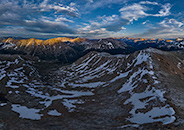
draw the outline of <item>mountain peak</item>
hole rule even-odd
[[[59,43],[66,42],[70,42],[72,43],[77,42],[81,42],[87,40],[84,38],[78,38],[80,37],[75,38],[61,37],[57,37],[59,38],[54,38],[45,40],[35,39],[37,38],[23,39],[19,40],[11,38],[5,39],[1,41],[4,43],[15,43],[21,46],[25,46],[40,45],[53,45]]]

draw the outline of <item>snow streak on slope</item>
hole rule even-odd
[[[165,91],[160,89],[156,89],[154,85],[160,82],[156,80],[157,78],[154,73],[151,56],[148,52],[144,51],[140,51],[140,52],[137,56],[133,61],[132,63],[134,67],[138,66],[144,62],[147,62],[147,66],[141,67],[138,68],[138,71],[135,71],[122,86],[123,87],[118,90],[118,93],[126,92],[128,91],[129,92],[131,96],[124,103],[125,105],[129,103],[133,105],[132,109],[130,112],[131,116],[126,119],[130,121],[130,122],[138,124],[152,123],[155,122],[161,122],[164,124],[168,124],[174,122],[176,118],[174,116],[175,112],[172,107],[171,107],[165,102],[166,100],[164,96]],[[153,82],[153,83],[148,85],[146,81],[144,84],[143,75],[148,75],[152,78]],[[144,91],[137,93],[136,93],[134,89],[138,88],[142,89],[140,88],[146,83],[145,87],[146,86]],[[140,82],[143,82],[142,85],[139,85]],[[133,82],[133,79],[137,79],[135,80]]]
[[[118,127],[120,126],[123,128],[130,126],[136,126],[147,123],[160,122],[164,124],[168,124],[175,121],[175,110],[169,105],[167,100],[164,95],[167,92],[159,86],[161,82],[154,70],[154,65],[151,52],[148,50],[143,50],[129,55],[111,55],[104,53],[91,52],[81,58],[72,64],[62,67],[58,70],[53,72],[49,81],[53,83],[52,85],[46,85],[39,79],[39,75],[35,76],[31,75],[37,73],[30,70],[36,70],[30,62],[30,69],[28,73],[24,72],[25,68],[20,68],[24,65],[19,65],[10,70],[2,69],[2,74],[9,74],[6,87],[15,94],[18,91],[21,96],[25,91],[28,96],[24,98],[25,95],[20,97],[24,100],[19,103],[16,102],[11,105],[12,110],[20,114],[19,117],[29,119],[39,120],[47,116],[64,116],[64,111],[88,115],[91,120],[96,119],[108,120],[112,121],[110,125],[114,126],[114,118],[123,118],[118,122],[123,122],[115,125]],[[29,117],[29,115],[24,115],[24,112],[19,112],[23,109],[26,109],[23,111],[32,111],[36,118]],[[32,100],[33,104],[27,103],[25,102]],[[22,59],[18,59],[18,64]],[[21,61],[27,66],[28,64]],[[113,109],[111,104],[109,103],[113,103]]]
[[[114,75],[118,68],[119,67],[120,67],[124,60],[123,58],[115,58],[115,59],[111,56],[107,57],[102,53],[99,54],[95,52],[91,53],[90,53],[76,62],[71,65],[71,66],[66,68],[64,67],[59,71],[57,72],[61,75],[65,75],[66,76],[62,79],[62,83],[61,87],[81,87],[85,87],[89,89],[96,88],[96,87],[104,85],[108,80],[104,79],[104,77],[108,76],[108,78],[106,79],[109,79],[113,77],[115,78],[115,75]],[[124,57],[123,54],[122,57]],[[115,60],[119,59],[118,60],[118,61]]]
[[[173,108],[169,105],[164,97],[165,92],[164,89],[159,88],[159,80],[154,72],[153,62],[149,50],[143,50],[131,55],[123,56],[125,55],[112,56],[102,53],[98,53],[94,52],[88,54],[88,56],[82,58],[70,66],[66,68],[64,67],[59,71],[60,75],[66,75],[61,80],[62,84],[59,85],[64,88],[69,87],[74,88],[79,87],[86,88],[90,90],[94,90],[101,87],[108,87],[121,85],[117,91],[120,95],[121,94],[129,92],[130,96],[124,103],[124,105],[130,105],[131,103],[132,108],[129,112],[130,116],[126,118],[129,121],[134,124],[140,124],[157,122],[161,122],[164,124],[168,124],[174,122],[176,118],[174,116],[175,112]]]
[[[40,76],[37,71],[33,64],[35,63],[31,61],[26,61],[19,56],[16,56],[12,58],[11,56],[5,56],[5,60],[1,60],[0,63],[0,70],[1,76],[0,83],[4,83],[6,88],[5,88],[8,92],[8,96],[10,99],[12,104],[11,105],[12,109],[11,110],[17,113],[19,113],[19,117],[22,118],[36,120],[40,120],[42,116],[45,116],[41,112],[50,110],[49,109],[49,107],[51,107],[53,102],[59,100],[63,100],[62,102],[64,107],[65,107],[71,112],[76,108],[75,103],[81,103],[79,104],[86,102],[81,99],[76,99],[80,97],[90,96],[94,95],[93,92],[89,91],[66,89],[64,90],[59,88],[55,88],[48,85],[44,85],[42,81],[40,80]],[[56,114],[57,113],[52,111],[47,113],[52,116],[61,116],[61,113],[60,115]],[[1,103],[0,107],[3,107],[11,104],[7,104]],[[73,102],[70,101],[74,98]],[[37,104],[35,109],[35,103]]]

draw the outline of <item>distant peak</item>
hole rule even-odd
[[[61,37],[57,37],[59,38],[54,38],[45,40],[35,39],[37,38],[24,39],[18,40],[11,38],[5,39],[1,42],[6,43],[17,43],[18,45],[25,46],[40,45],[53,45],[59,43],[65,42],[69,42],[73,43],[85,41],[87,39],[83,38],[78,38],[80,37],[75,38]]]

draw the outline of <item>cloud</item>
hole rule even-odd
[[[49,0],[42,0],[44,1],[39,4],[42,6],[46,6],[47,5]]]
[[[100,30],[101,32],[105,33],[112,35],[113,33],[117,33],[122,31],[126,28],[124,26],[128,25],[141,18],[150,17],[164,17],[170,14],[170,10],[171,6],[170,4],[165,4],[163,5],[156,2],[144,1],[142,1],[138,3],[134,3],[130,5],[127,5],[119,9],[119,11],[120,15],[114,15],[106,16],[106,15],[98,17],[97,20],[91,21],[87,24],[79,28],[79,32],[83,34],[90,34],[91,30],[97,30],[102,28],[106,30],[105,32]],[[150,6],[155,6],[160,8],[160,10],[157,14],[146,13],[151,10]],[[150,21],[148,20],[147,20],[141,24],[145,24]],[[97,32],[96,34],[98,34]]]
[[[99,28],[101,27],[96,28],[94,27],[96,23],[92,23],[92,25],[88,24],[87,24],[84,26],[80,26],[80,28],[78,30],[77,34],[80,36],[88,38],[97,38],[106,37],[110,35],[110,32],[108,31],[104,28]]]
[[[147,7],[144,7],[143,5],[136,3],[135,3],[132,5],[126,6],[120,9],[119,11],[121,14],[121,18],[126,19],[130,21],[137,20],[140,18],[142,18],[150,15],[145,12],[146,10],[147,12]]]
[[[150,21],[148,20],[146,20],[146,21],[142,23],[144,25]]]
[[[122,18],[115,20],[117,21],[110,22],[104,25],[101,26],[105,28],[109,31],[117,32],[122,30],[126,28],[122,27],[126,25],[130,22],[128,20],[124,19],[120,19]]]
[[[57,34],[55,33],[62,34],[75,34],[76,32],[75,28],[70,27],[70,23],[74,23],[74,21],[69,19],[71,16],[74,17],[78,17],[79,13],[76,11],[78,11],[75,7],[71,7],[62,5],[48,4],[48,0],[45,0],[40,3],[36,5],[34,4],[36,3],[31,3],[28,1],[24,0],[24,2],[20,4],[19,0],[8,0],[4,1],[0,1],[0,24],[1,36],[10,34],[11,36],[13,32],[15,36],[19,34],[16,33],[18,33],[22,34],[22,36],[29,34],[35,34],[33,33],[39,34],[43,33],[48,34]],[[44,13],[40,10],[46,7],[47,4],[49,9],[50,10],[45,10],[49,17],[43,17]],[[52,8],[52,12],[50,8]],[[15,31],[10,31],[13,30]]]
[[[79,14],[77,9],[72,7],[66,6],[66,7],[54,5],[55,6],[50,6],[50,9],[53,9],[57,11],[57,13],[62,13],[75,17],[79,17]]]
[[[178,27],[179,28],[183,26],[184,24],[183,22],[180,22],[174,19],[166,19],[159,23],[161,26],[171,28],[171,27],[176,28]]]
[[[93,3],[95,1],[91,0],[87,0],[88,2]]]
[[[94,36],[95,35],[99,35],[100,33],[100,35],[108,33],[108,31],[104,28],[98,28],[100,29],[91,30],[84,32],[79,33],[81,34],[90,35],[88,36],[93,35]]]
[[[128,24],[130,22],[128,20],[124,19],[123,19],[117,15],[113,15],[111,16],[103,16],[99,19],[103,20],[99,23],[100,27],[104,28],[109,31],[117,32],[122,30],[123,26]]]
[[[168,4],[162,5],[162,9],[160,10],[158,14],[153,15],[153,16],[160,17],[166,16],[170,15],[171,4],[170,3],[166,3]]]
[[[98,35],[98,34],[106,36],[108,33],[108,35],[112,35],[113,33],[118,32],[124,30],[125,30],[125,26],[124,28],[123,26],[128,24],[129,22],[128,20],[120,18],[118,15],[105,16],[106,15],[97,18],[99,19],[95,21],[91,21],[89,24],[85,24],[85,25],[80,27],[78,32],[79,34],[83,34],[83,35],[85,34],[90,35],[88,34]]]
[[[74,21],[68,19],[62,16],[57,16],[59,17],[56,17],[55,21],[58,22],[67,22],[74,23]]]
[[[79,1],[71,2],[73,1],[54,0],[56,1],[46,0],[4,0],[0,2],[0,35],[6,34],[7,36],[9,31],[11,35],[12,33],[17,32],[22,35],[26,35],[30,34],[31,36],[37,34],[41,36],[44,35],[70,35],[74,36],[78,35],[92,37],[99,37],[114,36],[117,34],[120,36],[130,24],[141,19],[149,17],[164,17],[169,16],[172,5],[168,3],[161,3],[150,1],[143,1],[132,3],[132,0],[93,0]],[[167,26],[173,26],[174,23],[178,28],[183,27],[183,23],[181,22],[170,19],[170,22],[169,20],[162,23],[161,22],[154,28],[148,28],[154,30],[155,32],[159,31],[159,27],[164,30]],[[96,13],[91,16],[91,14],[86,14],[86,10],[91,13]],[[158,12],[151,14],[154,9],[158,10]],[[91,17],[98,14],[102,16]],[[145,24],[149,21],[147,20],[141,24]],[[115,10],[113,5],[117,5]],[[99,13],[96,9],[100,9]],[[109,12],[106,12],[108,8]]]
[[[143,18],[148,16],[159,17],[164,17],[170,15],[171,4],[167,3],[163,5],[157,3],[155,2],[143,1],[139,3],[135,3],[131,5],[126,6],[120,9],[119,12],[121,13],[121,17],[124,19],[128,19],[131,23],[134,20],[138,20],[139,18]],[[151,9],[144,5],[147,4],[156,5],[160,7],[161,5],[161,7],[160,11],[156,14],[150,14],[145,11],[147,11]]]
[[[71,7],[75,7],[76,5],[76,3],[72,2],[70,4]]]
[[[146,4],[155,5],[159,5],[159,3],[155,2],[146,1],[142,1],[138,3],[142,4]]]
[[[72,2],[71,4],[70,2],[70,6],[65,6],[61,4],[56,4],[58,5],[54,4],[48,4],[48,0],[44,0],[40,5],[38,8],[42,11],[45,12],[43,11],[47,12],[51,10],[55,10],[56,12],[54,13],[61,13],[72,16],[73,17],[78,17],[80,16],[79,13],[78,9],[74,7],[75,5],[76,4]]]
[[[183,28],[184,23],[182,22],[177,21],[176,19],[164,19],[164,20],[155,25],[156,26],[151,27],[144,32],[145,33],[139,34],[135,34],[131,36],[138,37],[148,37],[163,38],[170,38],[168,37],[172,38],[173,37],[184,36],[184,26]]]
[[[25,24],[25,30],[35,32],[53,33],[67,33],[74,34],[75,32],[75,30],[71,28],[66,24],[61,22],[62,21],[58,21],[58,19],[54,20],[51,19],[53,18],[42,17],[42,18],[35,20],[37,21],[25,20],[24,26]]]
[[[7,3],[2,2],[2,4],[0,1],[0,27],[3,27],[5,25],[16,25],[23,22],[21,22],[22,16],[23,15],[19,15],[19,11],[23,12],[22,11],[21,6],[20,8],[17,4],[19,3],[14,2],[10,2],[6,1]]]
[[[91,0],[87,0],[91,2],[89,2],[85,5],[84,9],[88,11],[91,10],[96,10],[96,9],[105,7],[109,5],[116,4],[118,3],[119,5],[120,3],[123,4],[125,3],[129,0],[98,0],[96,1]]]

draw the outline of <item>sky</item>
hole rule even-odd
[[[92,38],[120,37],[132,37],[155,38],[171,38],[184,37],[184,0],[151,0],[147,1],[141,0],[0,0],[0,37],[6,37],[10,36],[19,37],[32,38],[30,37],[39,38],[49,38],[67,36],[77,37]]]

